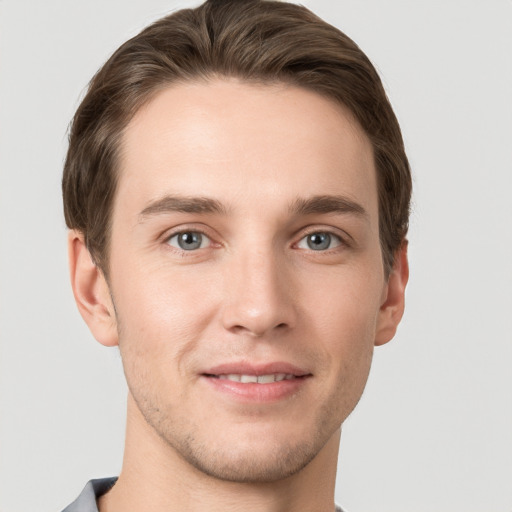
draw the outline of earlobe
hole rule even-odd
[[[106,346],[114,346],[118,344],[118,334],[114,307],[107,282],[103,273],[94,263],[84,241],[83,234],[75,230],[70,230],[68,234],[68,251],[71,285],[77,306],[82,317],[98,342]]]
[[[394,337],[399,323],[403,315],[405,306],[405,289],[408,281],[409,271],[407,252],[408,243],[406,239],[399,250],[395,255],[394,264],[386,285],[382,304],[380,308],[375,340],[375,346],[382,345],[390,341]]]

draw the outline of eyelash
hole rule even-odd
[[[212,243],[212,237],[205,233],[202,229],[193,228],[191,229],[181,229],[178,231],[167,234],[164,238],[164,242],[170,246],[175,250],[184,253],[192,253],[197,251],[199,249],[188,250],[177,247],[170,244],[170,240],[181,235],[188,234],[198,234],[208,239],[211,245]],[[203,249],[207,247],[199,247]]]
[[[312,229],[312,230],[304,234],[296,244],[293,244],[298,247],[304,240],[307,244],[307,238],[313,235],[326,235],[329,237],[329,241],[332,242],[334,238],[335,243],[337,244],[333,247],[329,247],[324,250],[316,250],[310,247],[309,248],[304,248],[305,250],[309,250],[316,253],[325,253],[334,251],[344,246],[348,246],[344,238],[338,234],[333,232],[332,230]]]
[[[328,235],[331,239],[336,239],[337,245],[334,247],[330,247],[324,250],[317,250],[310,248],[299,248],[304,250],[308,250],[314,253],[330,253],[344,247],[351,247],[346,238],[337,233],[334,233],[333,230],[317,228],[310,228],[307,232],[303,233],[299,241],[293,244],[293,247],[298,247],[299,244],[312,235]],[[173,245],[169,242],[174,238],[186,234],[198,234],[208,239],[210,247],[212,245],[222,246],[221,244],[213,242],[212,237],[208,235],[205,231],[197,228],[193,228],[189,229],[182,229],[165,235],[164,242],[174,250],[182,253],[182,255],[195,253],[200,249],[206,249],[209,247],[200,247],[188,250]]]

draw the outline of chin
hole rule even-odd
[[[262,446],[258,444],[251,446],[241,446],[233,443],[229,446],[213,449],[207,446],[200,446],[191,443],[183,444],[177,448],[182,458],[186,460],[191,466],[205,474],[220,480],[241,483],[252,483],[257,484],[274,482],[285,479],[303,470],[315,457],[321,449],[313,443],[303,443],[267,446]]]
[[[339,426],[336,421],[302,423],[298,422],[285,422],[264,424],[256,422],[239,424],[230,429],[223,425],[210,423],[210,430],[204,430],[201,425],[189,423],[187,428],[175,429],[176,425],[163,422],[159,424],[160,437],[175,455],[180,459],[203,474],[223,481],[260,484],[280,481],[300,472],[308,466],[321,452],[328,457],[332,457],[331,449],[326,446],[339,432]]]

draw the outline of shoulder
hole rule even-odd
[[[61,512],[98,512],[96,499],[110,490],[117,480],[117,477],[112,477],[110,478],[106,478],[90,480],[86,485],[76,500],[75,500]]]

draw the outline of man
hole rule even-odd
[[[78,308],[96,339],[105,346],[119,346],[129,390],[125,454],[120,478],[89,482],[80,497],[65,511],[185,510],[334,511],[334,489],[341,425],[359,401],[368,375],[374,347],[392,339],[402,315],[408,272],[406,244],[411,181],[400,130],[376,72],[361,50],[347,37],[302,7],[278,1],[209,1],[194,10],[183,10],[160,20],[120,47],[94,78],[73,120],[63,180],[64,205],[69,234],[71,281]]]

